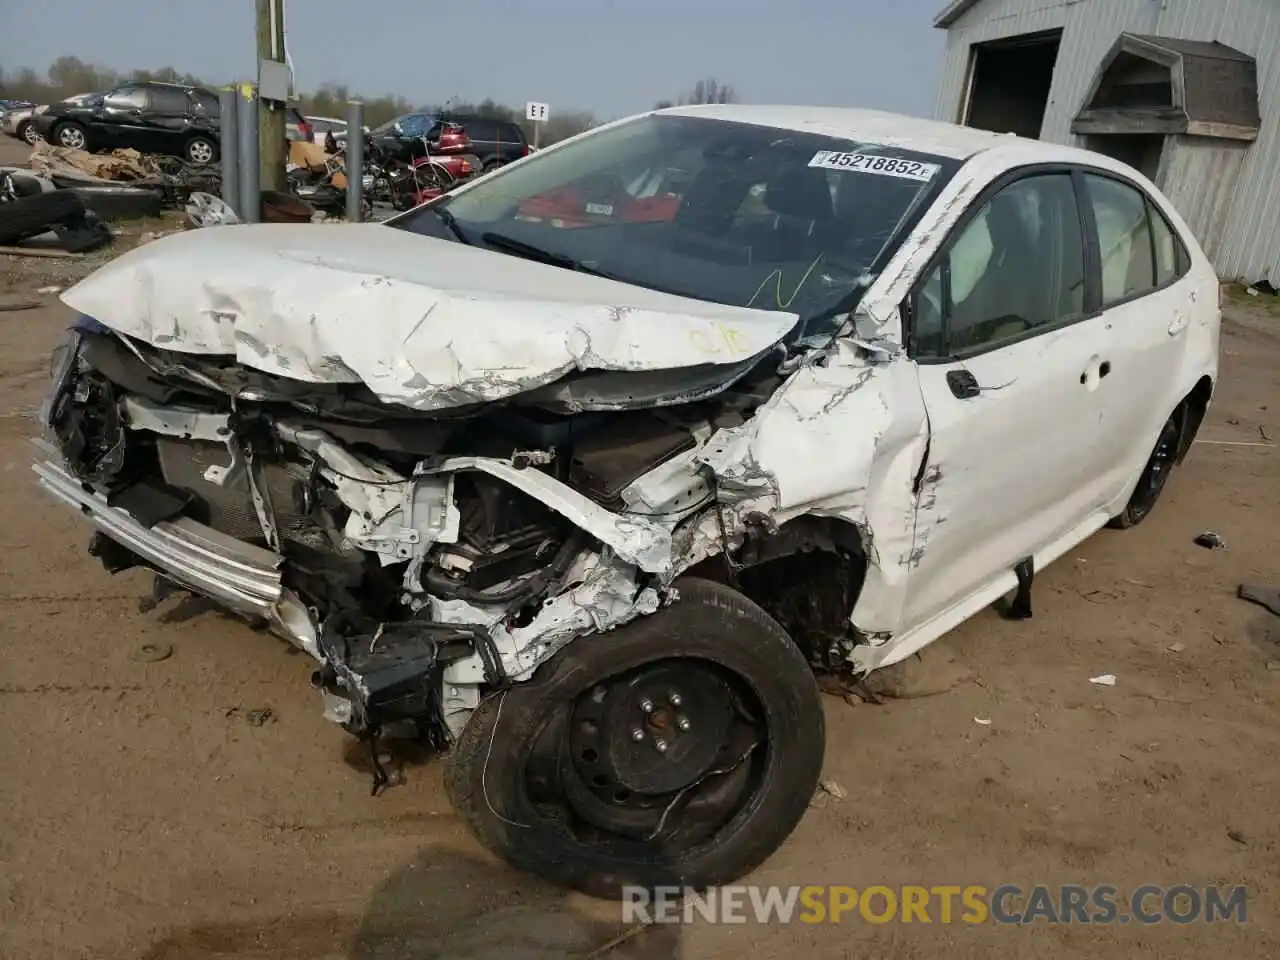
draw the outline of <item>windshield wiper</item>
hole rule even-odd
[[[610,274],[591,267],[566,255],[547,250],[500,233],[487,232],[481,235],[481,240],[487,245],[524,258],[567,269],[612,279]]]
[[[429,210],[441,219],[448,229],[454,234],[458,241],[471,246],[471,241],[467,239],[460,226],[455,216],[444,206],[437,204],[428,205]]]

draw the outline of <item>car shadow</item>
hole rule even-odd
[[[510,869],[500,861],[439,847],[429,847],[388,877],[376,890],[361,915],[343,911],[308,911],[293,905],[282,915],[200,925],[174,930],[142,951],[140,960],[684,960],[681,931],[678,924],[639,925],[624,918],[623,904],[590,900]]]
[[[384,883],[373,898],[353,942],[349,960],[543,960],[597,957],[613,960],[678,960],[682,957],[680,928],[673,923],[641,927],[623,922],[623,905],[589,900],[511,870],[503,864],[438,848],[425,851]]]

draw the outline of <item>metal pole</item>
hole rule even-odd
[[[259,175],[259,181],[263,189],[282,191],[285,187],[285,171],[288,152],[286,136],[285,102],[273,102],[260,99],[257,111],[259,119]],[[256,32],[258,61],[267,60],[284,63],[284,0],[256,0]]]
[[[219,145],[221,165],[221,189],[222,199],[238,213],[240,208],[239,151],[239,139],[238,116],[239,94],[234,87],[223,88],[220,94],[220,109],[219,124],[220,132]]]
[[[348,103],[347,114],[347,130],[345,154],[345,167],[347,184],[346,203],[347,219],[352,222],[362,222],[364,218],[362,205],[363,193],[364,144],[363,121],[363,102],[353,100]]]
[[[256,223],[260,221],[261,197],[259,182],[259,118],[256,92],[252,84],[240,84],[241,102],[238,107],[239,143],[240,169],[239,173],[240,201],[239,215],[245,223]]]

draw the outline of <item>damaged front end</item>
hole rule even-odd
[[[276,632],[313,656],[327,716],[365,739],[401,726],[442,747],[457,735],[485,693],[526,678],[574,638],[607,630],[660,609],[677,575],[740,542],[762,507],[761,490],[740,482],[742,510],[730,509],[706,460],[711,437],[733,437],[782,383],[777,353],[686,390],[683,401],[629,409],[600,393],[595,411],[565,384],[523,403],[479,404],[430,415],[392,408],[357,384],[309,384],[249,369],[229,358],[171,353],[82,318],[58,346],[42,417],[45,433],[34,470],[44,490],[79,511],[98,528],[91,549],[111,572],[140,567]]]

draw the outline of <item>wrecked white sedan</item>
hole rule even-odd
[[[891,115],[856,110],[718,106],[670,109],[611,124],[536,154],[386,224],[217,226],[164,238],[120,257],[62,296],[81,316],[54,357],[38,483],[97,527],[90,547],[110,572],[139,567],[273,628],[309,653],[328,717],[375,745],[382,734],[416,732],[451,753],[446,778],[453,801],[482,840],[514,864],[599,895],[617,896],[623,883],[707,885],[732,880],[768,858],[800,821],[821,774],[825,730],[814,670],[850,679],[904,658],[1008,593],[1010,616],[1030,617],[1034,573],[1104,525],[1128,527],[1146,516],[1201,423],[1216,379],[1220,309],[1215,273],[1169,201],[1133,169],[1094,153]]]

